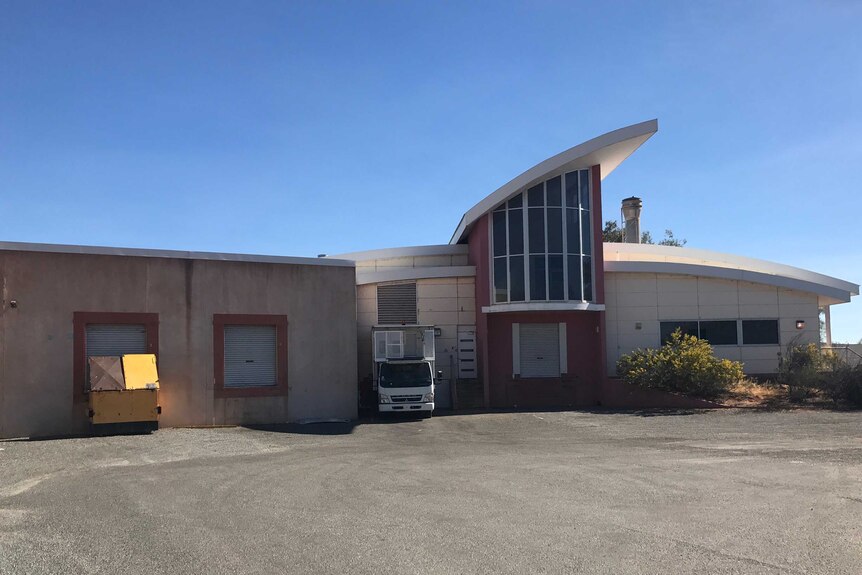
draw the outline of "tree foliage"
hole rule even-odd
[[[623,243],[623,230],[615,220],[608,220],[605,223],[602,233],[604,242],[611,243]],[[666,229],[664,237],[658,244],[659,245],[682,247],[687,243],[687,240],[676,238],[671,229]],[[641,244],[656,244],[649,230],[641,233]]]

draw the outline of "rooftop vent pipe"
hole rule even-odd
[[[642,206],[642,199],[635,197],[630,197],[622,200],[622,205],[621,210],[624,223],[623,240],[626,243],[641,243],[641,235],[639,222]]]

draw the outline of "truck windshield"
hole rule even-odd
[[[411,363],[403,364],[383,363],[380,367],[380,386],[387,388],[406,387],[426,387],[432,384],[431,370],[429,363]]]

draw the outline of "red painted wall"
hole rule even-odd
[[[489,372],[490,402],[492,407],[540,407],[595,406],[601,398],[602,373],[599,361],[600,341],[603,337],[597,330],[599,319],[598,313],[579,311],[545,311],[537,312],[488,313],[488,333],[487,348],[490,359]],[[526,379],[513,376],[512,354],[512,323],[566,323],[568,373],[557,379]]]
[[[483,306],[490,306],[490,263],[489,230],[489,215],[485,214],[475,222],[468,239],[468,263],[476,267],[475,286],[477,357],[478,374],[484,385],[484,391],[485,407],[489,407],[489,380],[487,376],[489,372],[489,357],[487,348],[488,334],[488,327],[487,314],[481,312]]]
[[[603,224],[601,186],[601,165],[593,165],[591,171],[592,187],[591,191],[593,235],[594,279],[594,301],[598,304],[605,304],[605,297],[603,245],[603,238],[602,234]],[[602,377],[607,377],[607,349],[605,333],[606,329],[606,311],[599,311],[599,330],[601,334],[599,355],[600,365],[600,370]]]

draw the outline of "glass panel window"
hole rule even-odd
[[[689,335],[698,336],[698,321],[664,321],[660,323],[660,329],[661,343],[664,344],[669,340],[671,335],[675,330],[680,329],[683,335]]]
[[[591,255],[591,249],[592,243],[591,238],[590,211],[581,210],[581,221],[583,254],[587,255]]]
[[[525,281],[524,260],[524,256],[513,256],[509,258],[510,260],[510,301],[525,301]]]
[[[565,190],[566,206],[570,208],[579,208],[579,199],[578,186],[579,176],[577,171],[565,174]]]
[[[583,299],[582,293],[581,274],[581,257],[577,255],[568,255],[568,299],[574,301],[579,301]]]
[[[508,211],[508,235],[509,239],[508,250],[509,255],[518,254],[524,254],[524,248],[523,219],[522,209],[512,209]]]
[[[545,254],[545,212],[544,208],[528,208],[529,253],[534,254]]]
[[[503,257],[494,259],[494,299],[495,303],[508,302],[508,285],[507,258]]]
[[[551,179],[546,182],[547,196],[547,206],[561,206],[561,175]]]
[[[769,344],[774,345],[779,345],[779,329],[778,320],[742,320],[742,336],[744,345],[756,345],[758,344],[765,345]]]
[[[589,170],[580,170],[580,184],[579,188],[580,192],[580,205],[582,209],[590,209],[590,185]]]
[[[563,253],[562,223],[562,212],[561,208],[547,208],[548,242],[548,253]]]
[[[507,252],[506,243],[506,212],[493,212],[493,256],[505,256]]]
[[[534,185],[511,198],[492,212],[494,303],[524,301],[529,293],[530,300],[543,301],[593,301],[592,272],[592,226],[590,212],[590,170],[576,170]]]
[[[700,321],[699,337],[706,340],[712,345],[737,345],[737,320],[724,320],[722,321]]]
[[[546,256],[543,254],[536,256],[530,256],[529,262],[530,266],[530,300],[547,300],[546,281]]]
[[[565,299],[564,290],[563,255],[548,255],[548,300],[561,300]]]
[[[585,255],[582,259],[583,288],[584,300],[589,301],[593,301],[592,276],[592,270],[591,257]]]
[[[573,209],[566,209],[566,217],[567,253],[572,254],[577,254],[581,253],[579,210]]]
[[[528,197],[528,206],[533,207],[539,207],[545,205],[544,194],[544,184],[539,184],[529,189],[527,193]]]

